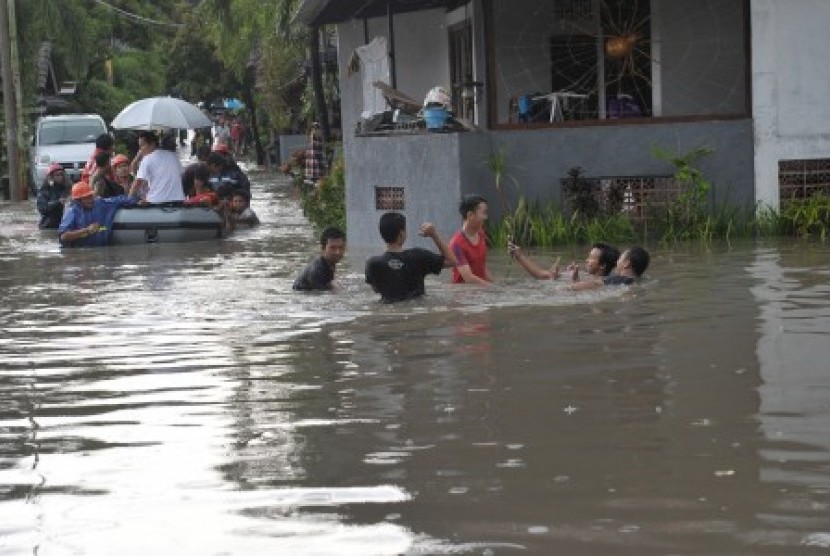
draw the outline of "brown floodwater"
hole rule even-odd
[[[448,285],[448,274],[428,282],[428,297],[415,302],[382,306],[361,279],[363,254],[350,253],[335,294],[294,294],[290,282],[316,249],[312,233],[286,183],[262,174],[255,178],[254,205],[264,225],[221,242],[59,251],[53,232],[39,232],[32,202],[0,207],[0,554],[331,554],[344,555],[461,554],[676,555],[830,553],[830,247],[799,242],[654,247],[650,278],[636,289],[577,294],[558,291],[554,283],[531,281],[499,251],[490,255],[500,286],[487,291]],[[583,247],[536,255],[583,258]]]

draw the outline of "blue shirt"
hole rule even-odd
[[[123,206],[134,206],[139,199],[126,195],[121,195],[116,197],[104,198],[95,198],[93,207],[86,210],[80,201],[73,201],[67,209],[58,228],[59,239],[64,232],[79,230],[96,222],[103,228],[98,232],[71,242],[61,242],[62,247],[93,247],[109,245],[112,235],[112,224],[116,211]]]

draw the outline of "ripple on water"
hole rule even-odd
[[[253,204],[265,224],[258,229],[215,244],[59,252],[53,236],[34,234],[33,211],[0,206],[0,400],[0,524],[4,546],[15,552],[155,554],[175,546],[180,553],[499,554],[522,550],[528,553],[799,553],[827,548],[826,404],[827,260],[825,247],[681,246],[656,250],[652,275],[641,287],[577,294],[562,291],[560,284],[528,280],[496,250],[490,255],[494,273],[506,279],[494,289],[451,287],[446,276],[428,279],[428,296],[409,303],[383,306],[364,283],[360,255],[350,253],[338,271],[338,292],[300,295],[290,291],[291,280],[319,248],[289,189],[258,179]]]

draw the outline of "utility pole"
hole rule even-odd
[[[4,119],[5,127],[10,198],[13,201],[19,201],[21,196],[20,169],[20,163],[18,151],[18,118],[14,90],[14,86],[9,28],[9,7],[8,0],[0,0],[0,59],[3,94]]]
[[[27,181],[25,175],[25,168],[26,142],[24,137],[23,110],[23,98],[18,41],[16,10],[16,0],[7,0],[9,16],[8,22],[9,28],[10,59],[15,98],[17,133],[17,143],[18,165],[17,170],[19,189],[24,200],[28,197]]]

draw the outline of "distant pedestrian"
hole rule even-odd
[[[244,147],[245,128],[239,120],[238,118],[235,118],[230,128],[230,134],[232,145],[232,149],[236,158],[242,155]]]
[[[325,166],[324,146],[322,140],[319,124],[315,123],[312,124],[304,159],[304,180],[307,185],[315,185],[325,173],[326,164]]]

